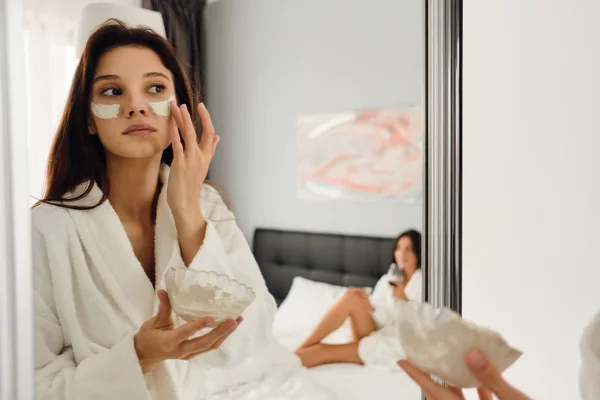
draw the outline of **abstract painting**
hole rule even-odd
[[[421,108],[416,106],[373,109],[328,114],[306,115],[298,118],[298,197],[303,200],[338,200],[400,202],[415,203],[421,198],[423,175],[423,122]]]

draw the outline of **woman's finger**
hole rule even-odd
[[[237,328],[231,330],[214,343],[213,344],[210,348],[201,350],[183,358],[185,360],[189,360],[196,357],[201,354],[214,350],[220,347],[225,340],[234,332],[235,332]],[[239,325],[243,319],[241,318],[243,317],[237,317],[239,318],[235,320]]]
[[[218,340],[211,346],[210,350],[213,350],[219,348],[224,341],[236,330],[239,325],[243,321],[243,317],[239,316],[235,321],[237,325],[234,329],[230,330],[227,334],[223,336]]]
[[[204,351],[208,349],[223,336],[226,335],[237,328],[237,323],[234,321],[227,321],[222,323],[211,331],[199,337],[189,340],[182,344],[182,352],[185,354],[191,354]]]
[[[181,359],[185,360],[189,360],[194,358],[200,355],[219,348],[224,341],[236,330],[234,329],[233,329],[225,335],[223,336],[217,341],[207,348],[204,348],[201,350],[191,354]]]
[[[457,399],[463,399],[465,398],[463,393],[461,389],[453,386],[447,386],[446,388],[453,392],[456,396]]]
[[[171,111],[171,115],[174,119],[177,126],[182,133],[185,127],[183,119],[181,112],[181,110],[175,101],[171,101],[170,105]]]
[[[186,104],[184,104],[180,107],[184,126],[183,136],[186,143],[189,143],[189,147],[188,145],[186,154],[194,154],[194,146],[191,144],[197,144],[197,138],[194,125],[189,111]]]
[[[210,317],[206,317],[189,322],[174,330],[173,331],[174,340],[180,343],[188,339],[197,332],[208,327],[214,322],[214,318]]]
[[[424,389],[423,388],[423,392],[425,399],[426,400],[441,400],[428,391]]]
[[[479,396],[479,400],[493,400],[491,392],[488,389],[481,387],[477,389],[477,391]]]
[[[215,155],[217,145],[220,140],[220,136],[216,136],[216,134],[213,138],[213,142],[212,147],[211,157]]]
[[[159,306],[158,311],[154,319],[154,327],[159,329],[170,326],[172,323],[172,310],[168,296],[166,291],[160,289],[157,294],[159,301]]]
[[[172,146],[174,160],[183,156],[184,149],[176,122],[174,117],[172,117],[173,125],[170,131],[170,138]]]
[[[465,361],[472,375],[480,382],[483,387],[487,388],[501,400],[507,399],[514,400],[530,400],[527,396],[506,382],[496,367],[492,364],[484,353],[477,349],[473,349],[466,354]]]
[[[445,388],[446,390],[442,397],[437,396],[431,393],[430,391],[423,389],[423,393],[425,396],[426,400],[463,400],[465,399],[464,395],[460,389],[453,387],[449,386]]]
[[[423,391],[429,393],[434,399],[445,400],[456,400],[461,399],[451,391],[432,380],[431,377],[420,370],[407,360],[399,360],[398,364],[407,374],[414,381],[421,387]]]
[[[177,106],[174,101],[171,104],[171,113],[182,136],[185,144],[190,143],[195,143],[195,131],[192,124],[191,128],[192,132],[190,134],[190,129],[189,125],[186,120],[186,116],[183,110],[187,110],[187,106],[184,104]],[[184,146],[184,153],[186,148],[190,148],[188,146]],[[187,113],[187,118],[189,118],[189,113]]]
[[[209,113],[207,109],[203,103],[200,103],[197,107],[201,122],[202,126],[202,134],[199,145],[200,149],[205,155],[209,155],[209,153],[212,149],[213,143],[213,139],[215,132],[213,124]]]
[[[237,327],[235,327],[232,329],[215,342],[210,346],[209,350],[214,350],[220,347],[223,342],[234,332],[236,331]]]

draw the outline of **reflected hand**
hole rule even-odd
[[[190,339],[198,331],[208,327],[213,321],[213,317],[207,317],[187,323],[176,329],[172,315],[172,310],[167,293],[163,289],[157,292],[160,302],[159,309],[156,315],[141,326],[134,339],[135,348],[143,373],[151,371],[161,362],[168,359],[178,359],[189,360],[201,354],[218,348],[237,327],[241,321],[241,317],[236,320],[225,321],[205,335]]]
[[[480,400],[492,400],[492,393],[500,400],[531,400],[531,399],[505,381],[498,370],[487,358],[481,351],[475,349],[468,352],[465,358],[465,361],[472,375],[481,383],[481,387],[477,388]],[[407,360],[402,360],[397,363],[422,389],[427,399],[428,400],[464,400],[465,396],[460,389],[453,387],[443,387],[431,379],[430,376],[422,371]]]

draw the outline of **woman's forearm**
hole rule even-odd
[[[191,211],[184,216],[174,216],[182,258],[186,266],[189,266],[195,256],[202,245],[206,234],[206,221],[200,210],[199,205],[198,208]]]

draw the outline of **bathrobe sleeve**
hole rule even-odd
[[[370,297],[370,301],[373,308],[372,317],[374,320],[377,329],[379,329],[389,322],[393,317],[393,310],[394,299],[388,281],[387,275],[383,275],[376,284]]]
[[[579,374],[579,383],[581,400],[595,400],[600,399],[600,309],[592,320],[584,330],[580,345],[581,364]]]
[[[271,339],[272,326],[276,309],[276,303],[273,297],[269,292],[254,256],[243,234],[237,225],[233,214],[225,205],[216,190],[211,187],[205,187],[200,198],[201,208],[207,221],[207,226],[204,242],[188,268],[199,270],[210,270],[226,274],[235,279],[251,287],[256,295],[254,302],[248,307],[242,315],[244,320],[232,335],[217,350],[206,353],[194,358],[192,362],[211,367],[223,367],[238,363],[257,353],[268,344]],[[178,263],[184,264],[178,252]]]
[[[34,230],[33,243],[35,282],[35,338],[36,400],[77,400],[81,399],[92,400],[151,400],[133,344],[133,335],[124,337],[110,349],[87,357],[77,365],[72,348],[65,345],[65,338],[54,300],[54,290],[61,290],[54,287],[49,264],[48,250],[42,235]],[[72,336],[71,341],[78,339]]]

